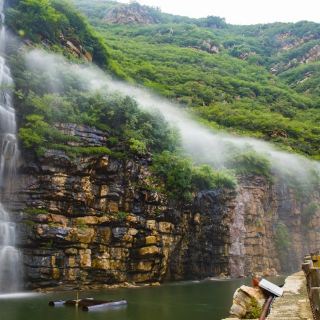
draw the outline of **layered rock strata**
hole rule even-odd
[[[7,203],[19,224],[19,244],[24,256],[26,282],[31,288],[57,286],[61,284],[79,285],[118,284],[129,282],[139,283],[202,278],[223,274],[235,277],[247,275],[252,272],[271,273],[286,271],[285,266],[298,269],[302,254],[317,248],[319,241],[319,210],[308,220],[309,236],[305,236],[305,227],[302,223],[302,211],[307,204],[297,200],[293,192],[280,185],[271,184],[265,178],[253,176],[240,179],[238,191],[218,190],[204,191],[195,195],[192,203],[177,204],[169,201],[165,195],[157,191],[152,181],[150,171],[151,157],[126,160],[107,155],[70,157],[60,151],[48,150],[41,158],[24,151],[15,200]],[[108,134],[92,128],[70,124],[56,126],[64,132],[77,137],[81,146],[105,146],[108,140]],[[275,242],[275,228],[280,218],[294,235],[286,259],[291,261],[281,261]]]

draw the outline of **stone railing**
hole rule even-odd
[[[307,289],[314,318],[316,320],[320,320],[320,255],[318,252],[317,254],[313,254],[306,256],[303,265],[302,263],[302,268],[305,274],[307,281]]]

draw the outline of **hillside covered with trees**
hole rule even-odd
[[[235,176],[223,170],[217,171],[207,165],[199,166],[183,154],[179,145],[179,133],[158,113],[152,113],[141,110],[135,100],[130,97],[97,90],[91,90],[87,83],[89,79],[82,79],[76,71],[78,67],[90,68],[91,62],[119,77],[125,73],[117,74],[118,64],[113,62],[108,47],[100,34],[90,26],[85,17],[81,15],[67,1],[53,0],[24,0],[12,2],[6,13],[8,26],[24,41],[12,41],[9,50],[9,60],[15,84],[14,98],[19,130],[19,136],[22,148],[40,159],[49,150],[61,151],[70,159],[76,161],[77,157],[96,157],[107,155],[122,161],[153,156],[153,182],[173,200],[191,200],[191,194],[204,188],[227,187],[233,189],[238,185]],[[62,131],[60,126],[71,124],[89,126],[108,133],[109,138],[104,146],[83,145],[80,140]],[[267,159],[261,159],[268,174],[271,168]]]
[[[0,179],[5,181],[0,189],[0,222],[8,226],[18,240],[13,246],[25,273],[19,288],[96,289],[116,285],[132,286],[159,283],[172,280],[196,280],[219,276],[241,278],[257,272],[265,276],[297,271],[306,252],[319,252],[320,224],[320,101],[319,95],[320,25],[305,21],[294,24],[275,23],[267,25],[235,26],[216,16],[195,19],[162,13],[158,8],[152,8],[132,2],[128,5],[106,0],[6,0],[4,4],[0,57],[2,65],[2,109],[0,167]],[[0,247],[6,248],[6,242],[0,242]]]
[[[224,19],[213,17],[194,19],[161,13],[159,9],[142,6],[136,3],[126,5],[110,1],[91,1],[75,0],[75,4],[89,18],[95,29],[104,39],[117,73],[127,80],[141,84],[186,107],[209,126],[242,135],[248,135],[270,141],[285,149],[319,159],[320,127],[319,89],[320,77],[320,24],[303,21],[295,24],[289,23],[277,23],[265,25],[237,26],[227,24]]]

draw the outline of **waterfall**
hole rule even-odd
[[[6,64],[5,56],[6,30],[4,26],[4,18],[3,9],[4,5],[3,0],[0,0],[0,66],[0,184],[1,194],[10,194],[15,173],[18,155],[18,150],[16,134],[16,128],[15,111],[12,102],[12,92],[13,82],[9,68]],[[0,293],[6,293],[15,292],[20,289],[22,275],[20,254],[19,250],[15,247],[16,237],[16,225],[10,219],[10,215],[3,205],[0,201]]]

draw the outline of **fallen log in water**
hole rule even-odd
[[[87,305],[82,307],[82,310],[85,311],[92,311],[99,310],[107,308],[110,308],[124,306],[128,305],[126,300],[120,300],[118,301],[113,301],[102,303],[101,302],[97,303],[89,304]]]
[[[62,306],[64,305],[66,301],[60,300],[56,301],[49,301],[48,305],[51,306],[55,307],[56,306]]]
[[[52,301],[49,302],[49,306],[57,307],[58,306],[73,306],[81,308],[83,311],[87,311],[100,310],[105,308],[109,308],[121,306],[125,306],[127,305],[127,301],[123,299],[119,300],[95,300],[92,298],[85,298],[87,299],[72,300],[62,301],[64,300]]]

